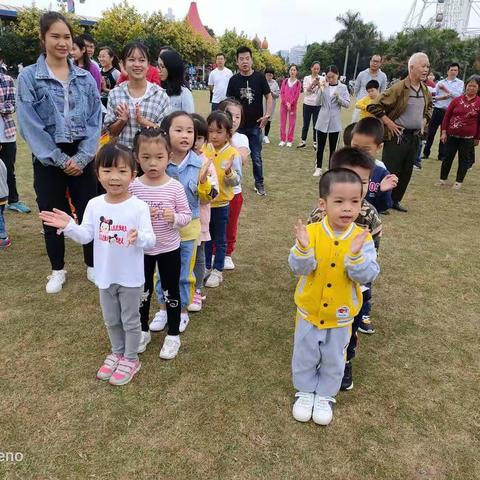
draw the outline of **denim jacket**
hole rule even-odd
[[[45,57],[42,53],[38,58],[37,63],[24,68],[18,77],[17,96],[17,115],[20,132],[34,155],[43,165],[64,168],[69,156],[61,151],[57,144],[79,142],[78,152],[72,157],[80,168],[84,168],[93,158],[97,150],[101,127],[101,104],[98,90],[95,81],[89,72],[77,67],[69,60],[70,71],[69,80],[69,127],[64,117],[64,88],[56,79],[51,78],[46,65]]]

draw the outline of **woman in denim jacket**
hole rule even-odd
[[[72,46],[72,28],[64,17],[56,12],[47,12],[40,19],[41,40],[44,51],[39,57],[36,63],[23,69],[18,78],[17,97],[17,115],[21,134],[32,152],[35,190],[40,211],[57,209],[71,211],[67,198],[68,193],[79,221],[81,222],[86,205],[96,194],[96,179],[92,161],[99,141],[101,125],[101,104],[98,89],[90,73],[73,65],[69,57]],[[47,293],[58,293],[66,279],[64,267],[64,238],[55,228],[44,226],[45,242],[52,269],[46,288]],[[87,278],[93,282],[93,249],[91,244],[84,246],[84,260],[87,266]]]

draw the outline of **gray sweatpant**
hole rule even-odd
[[[299,319],[296,326],[292,361],[292,378],[295,389],[302,392],[315,393],[320,396],[329,397],[335,397],[339,391],[345,368],[345,354],[350,338],[351,326],[327,329],[319,329],[305,320]]]
[[[122,355],[129,359],[138,359],[138,350],[141,337],[141,326],[139,310],[143,287],[126,287],[116,284],[112,284],[108,289],[99,289],[100,302],[106,327],[111,343],[113,353]]]
[[[205,241],[201,241],[197,247],[196,262],[194,268],[194,273],[196,280],[195,289],[199,291],[202,289],[204,283],[205,271]]]

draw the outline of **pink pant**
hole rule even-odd
[[[287,111],[287,106],[281,103],[280,110],[280,135],[281,141],[293,142],[296,120],[296,106],[292,106],[292,108],[290,112]],[[288,118],[288,135],[286,132],[287,116]]]

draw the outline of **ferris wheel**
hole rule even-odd
[[[469,26],[472,22],[474,16],[477,24],[480,22],[480,1],[464,0],[414,0],[404,24],[404,28],[415,28],[424,27],[448,29],[452,29],[458,32],[461,37],[476,36],[480,35],[480,28],[473,28]]]

